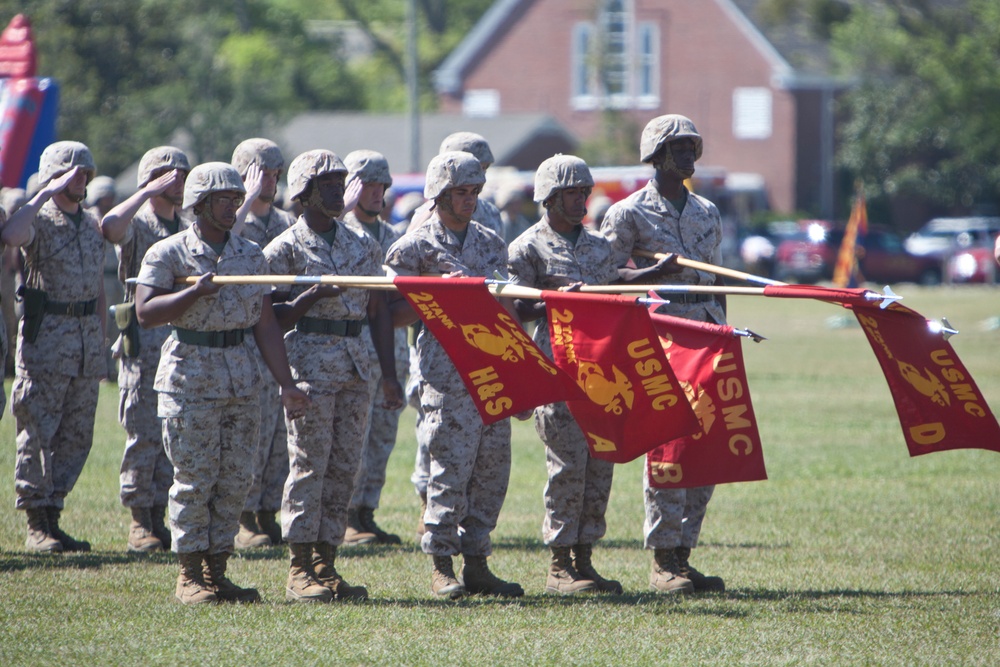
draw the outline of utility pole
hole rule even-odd
[[[408,28],[406,74],[408,90],[409,108],[408,128],[410,143],[410,154],[409,173],[419,173],[423,167],[421,163],[420,124],[417,36],[417,15],[416,0],[408,0],[406,16]]]

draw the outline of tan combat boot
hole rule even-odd
[[[606,579],[600,575],[592,565],[592,545],[588,544],[577,544],[572,548],[574,559],[574,567],[581,576],[595,582],[597,586],[597,590],[602,593],[608,593],[616,595],[620,595],[624,592],[620,581]]]
[[[204,552],[177,553],[181,569],[177,581],[175,592],[176,599],[186,605],[213,603],[218,601],[215,590],[204,581],[202,563],[206,555]]]
[[[446,597],[453,600],[458,599],[466,595],[466,589],[458,580],[454,572],[453,565],[453,561],[451,556],[433,556],[433,563],[432,584],[431,589],[434,594],[441,597]]]
[[[262,511],[256,512],[256,517],[257,523],[261,531],[269,537],[272,545],[284,544],[282,537],[280,524],[277,519],[275,511]]]
[[[724,581],[721,577],[715,576],[706,576],[690,566],[689,561],[691,552],[691,548],[682,546],[675,549],[680,570],[681,575],[691,581],[696,592],[725,592],[725,586]]]
[[[147,508],[130,507],[132,518],[127,543],[127,551],[146,553],[163,550],[163,543],[153,534],[152,527],[151,509]]]
[[[597,590],[596,582],[581,576],[572,564],[570,548],[551,546],[551,561],[546,582],[546,593],[561,595],[571,595],[584,592],[592,592]]]
[[[333,598],[333,592],[319,581],[313,568],[313,543],[288,543],[291,556],[289,576],[286,586],[286,600],[296,602],[330,602]]]
[[[376,522],[374,518],[374,508],[368,507],[357,507],[357,513],[361,527],[366,531],[376,535],[376,542],[380,544],[397,545],[401,544],[401,539],[398,535],[389,533],[383,530]]]
[[[61,542],[52,534],[49,527],[47,509],[41,508],[30,508],[26,510],[27,522],[27,533],[25,545],[28,550],[33,552],[54,553],[59,553],[64,550]]]
[[[466,590],[470,594],[477,594],[509,598],[521,597],[525,594],[520,585],[514,582],[507,582],[495,576],[489,569],[486,556],[464,555],[464,563],[462,573],[462,580]]]
[[[61,508],[50,506],[46,508],[49,530],[53,537],[59,540],[63,547],[63,551],[70,552],[87,552],[91,551],[91,546],[89,542],[81,540],[77,540],[60,529],[59,522],[61,514]]]
[[[348,512],[347,525],[343,542],[343,546],[354,546],[375,543],[378,537],[373,533],[366,530],[362,524],[357,509],[349,508]]]
[[[166,525],[165,518],[167,514],[167,505],[154,505],[151,510],[152,530],[154,536],[159,539],[165,551],[171,550],[171,534]]]
[[[335,563],[337,551],[337,547],[331,544],[323,542],[316,542],[313,546],[312,564],[318,581],[332,591],[334,600],[368,600],[368,590],[363,586],[352,586],[343,580],[335,568]]]
[[[235,538],[234,545],[237,550],[242,550],[261,547],[271,546],[271,541],[269,537],[261,532],[257,524],[256,518],[254,513],[249,511],[245,511],[241,513],[239,520],[239,531]]]
[[[416,537],[418,544],[421,542],[423,536],[426,532],[426,526],[424,521],[424,517],[427,509],[427,495],[425,490],[425,492],[418,494],[421,502],[419,516],[416,531]]]
[[[675,549],[664,549],[656,548],[654,552],[654,557],[650,579],[650,587],[654,590],[665,593],[691,593],[695,591],[692,582],[681,575]]]
[[[260,601],[260,596],[258,590],[254,588],[242,588],[233,583],[226,575],[227,564],[230,554],[226,552],[205,555],[203,575],[207,586],[211,587],[214,591],[218,600],[226,602],[255,603]]]

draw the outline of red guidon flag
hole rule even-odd
[[[396,276],[393,281],[446,352],[460,374],[486,425],[523,411],[545,404],[579,397],[579,392],[573,384],[544,354],[527,335],[516,320],[502,307],[485,286],[485,278],[437,278]]]
[[[659,488],[687,488],[727,483],[763,480],[767,478],[759,433],[751,401],[743,360],[740,338],[734,335],[732,326],[705,323],[655,313],[651,318],[667,357],[684,389],[701,425],[698,433],[666,442],[647,454],[647,472],[651,486]]]
[[[596,458],[619,463],[631,461],[669,438],[696,432],[699,428],[698,422],[664,354],[646,309],[637,305],[634,297],[547,291],[542,295],[547,307],[553,357],[555,364],[573,378],[586,395],[585,399],[568,401],[567,405],[586,437],[592,455]]]
[[[883,311],[877,304],[861,299],[826,299],[841,303],[852,310],[860,323],[878,360],[890,389],[910,455],[916,456],[933,452],[964,448],[979,448],[1000,452],[1000,426],[970,374],[944,336],[929,329],[927,318],[895,302]],[[771,296],[800,296],[801,290],[788,287],[770,287],[765,287],[765,294]]]

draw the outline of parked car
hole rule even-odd
[[[995,260],[993,243],[985,245],[978,245],[955,251],[947,258],[945,265],[945,280],[950,283],[960,284],[969,283],[994,284],[998,282],[998,267]]]
[[[860,270],[867,281],[878,283],[914,282],[927,285],[938,284],[942,278],[942,266],[939,258],[930,256],[917,256],[906,251],[899,236],[891,232],[877,229],[870,229],[858,251]],[[828,231],[820,237],[818,231],[813,230],[814,236],[810,237],[808,231],[780,243],[776,252],[776,277],[780,280],[799,282],[814,282],[832,279],[837,257],[844,234],[842,230]]]
[[[982,246],[988,244],[1000,231],[1000,217],[973,216],[969,217],[949,217],[932,219],[917,231],[907,237],[904,244],[907,251],[916,255],[928,255],[946,259],[952,254],[966,248]]]

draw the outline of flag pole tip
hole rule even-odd
[[[751,339],[755,343],[759,343],[762,341],[767,340],[767,338],[748,329],[734,329],[734,334],[739,336],[743,336]]]
[[[878,297],[881,299],[880,308],[884,310],[889,307],[892,303],[902,300],[904,297],[895,294],[889,285],[885,285],[882,294]]]
[[[932,333],[940,333],[945,341],[949,340],[953,336],[960,332],[952,326],[945,316],[938,321],[928,321],[928,327]]]

